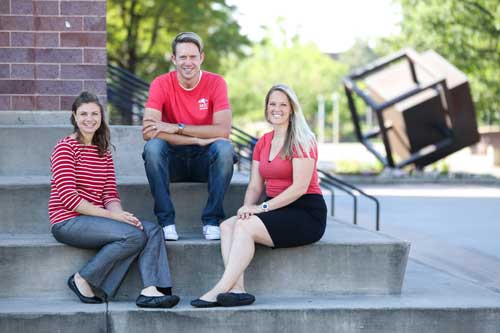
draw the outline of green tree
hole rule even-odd
[[[245,126],[256,121],[264,121],[263,111],[265,94],[274,83],[284,83],[292,87],[298,96],[307,119],[310,125],[314,124],[317,107],[317,96],[321,94],[328,100],[334,91],[342,92],[341,79],[347,72],[346,66],[324,54],[314,44],[302,44],[296,37],[281,46],[276,46],[268,39],[264,39],[261,43],[254,46],[250,55],[242,60],[235,58],[228,60],[225,76],[228,83],[231,103],[236,125],[251,130],[253,126]],[[347,109],[343,108],[343,118],[346,122],[348,118]],[[327,112],[331,110],[331,103],[326,108]]]
[[[357,38],[353,46],[346,51],[340,54],[339,61],[347,65],[350,72],[355,69],[366,65],[377,59],[379,56],[374,49],[370,47],[367,41],[362,39]]]
[[[500,2],[496,0],[397,0],[401,5],[403,17],[400,36],[383,41],[381,51],[385,53],[404,47],[410,46],[419,51],[434,49],[461,70],[465,72],[469,79],[473,96],[480,122],[485,123],[498,123],[500,116]]]
[[[160,74],[170,70],[171,41],[176,34],[182,31],[195,31],[203,38],[205,45],[205,51],[206,55],[204,69],[218,72],[222,57],[233,53],[242,55],[242,47],[249,45],[248,39],[240,33],[240,25],[231,17],[235,8],[226,4],[224,0],[194,0],[172,1],[138,0],[108,0],[107,20],[108,32],[108,55],[109,61],[129,70],[148,81]]]

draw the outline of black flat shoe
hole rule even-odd
[[[193,307],[202,308],[206,308],[215,307],[219,306],[218,302],[213,302],[207,301],[200,299],[194,299],[196,300],[192,300],[190,303]]]
[[[255,296],[252,295],[248,293],[236,293],[231,292],[227,293],[222,293],[217,296],[217,303],[218,303],[222,306],[227,307],[242,306],[249,305],[255,302]]]
[[[150,308],[171,308],[178,304],[180,300],[179,296],[174,295],[156,296],[149,296],[139,295],[136,301],[136,305],[139,307]]]
[[[97,304],[104,303],[102,299],[96,296],[91,297],[87,297],[80,293],[80,292],[77,287],[74,279],[74,275],[73,275],[71,276],[70,276],[67,283],[69,287],[78,297],[81,301],[81,302],[91,304]]]

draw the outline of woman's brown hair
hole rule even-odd
[[[83,143],[83,139],[80,131],[77,125],[75,117],[76,115],[76,110],[83,104],[93,103],[99,106],[100,111],[101,115],[101,122],[100,126],[96,131],[92,139],[92,144],[97,146],[99,151],[99,155],[103,156],[108,150],[110,146],[110,131],[108,126],[105,121],[104,115],[104,111],[103,107],[98,98],[95,94],[85,91],[84,91],[77,97],[73,103],[72,108],[71,122],[77,135],[76,140]]]

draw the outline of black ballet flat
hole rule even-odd
[[[148,308],[171,308],[178,304],[180,300],[179,296],[174,295],[154,296],[149,296],[139,295],[136,301],[136,305],[139,307]]]
[[[192,300],[190,303],[193,307],[202,308],[208,308],[220,306],[218,303],[219,302],[213,302],[207,301],[200,299],[194,299],[196,300]]]
[[[90,297],[85,296],[79,291],[77,287],[74,279],[74,275],[70,276],[67,283],[69,288],[76,294],[81,301],[81,302],[89,304],[97,304],[104,303],[102,299],[96,296]]]
[[[244,306],[249,305],[255,302],[255,296],[248,293],[237,293],[230,292],[226,293],[222,293],[217,296],[217,301],[221,306],[225,307]]]

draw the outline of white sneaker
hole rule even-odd
[[[174,224],[163,227],[163,229],[164,239],[170,241],[174,241],[178,240],[179,237],[176,231],[176,227],[175,224]]]
[[[220,229],[218,226],[206,225],[208,226],[203,226],[203,233],[205,237],[206,240],[220,240]]]

